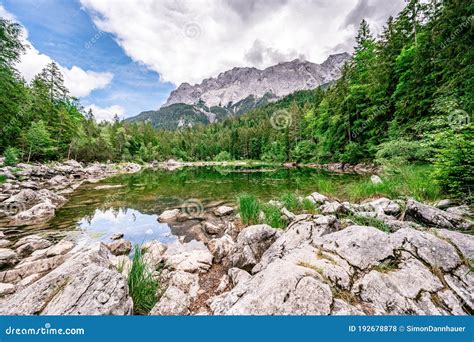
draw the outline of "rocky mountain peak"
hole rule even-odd
[[[344,53],[330,55],[324,63],[318,64],[299,59],[280,63],[262,70],[252,67],[237,67],[221,73],[216,77],[206,78],[199,84],[192,85],[183,82],[177,89],[172,92],[163,107],[179,103],[194,105],[203,100],[207,106],[225,106],[242,100],[252,95],[257,98],[262,98],[265,94],[270,93],[278,97],[284,96],[298,90],[312,89],[336,79],[340,76],[342,67],[350,58],[350,54]]]

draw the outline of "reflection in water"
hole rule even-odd
[[[159,223],[157,219],[157,215],[153,215],[143,214],[136,210],[132,209],[112,209],[104,210],[96,209],[91,218],[83,218],[77,223],[78,227],[90,233],[92,237],[98,238],[102,241],[109,242],[112,235],[116,233],[123,233],[125,239],[130,240],[133,245],[140,244],[150,240],[158,240],[163,243],[168,244],[175,242],[178,238],[172,234],[169,225],[164,223]]]
[[[172,171],[147,169],[135,174],[125,174],[109,178],[97,184],[84,184],[72,194],[69,201],[57,211],[55,217],[47,223],[29,227],[7,227],[10,232],[16,239],[29,234],[43,234],[56,240],[77,229],[88,231],[97,238],[106,241],[114,233],[124,233],[126,238],[135,243],[142,243],[153,239],[157,239],[170,245],[177,241],[188,242],[200,239],[201,230],[197,221],[175,222],[171,226],[157,222],[157,216],[166,209],[179,208],[190,199],[197,199],[206,210],[221,204],[235,205],[235,198],[243,192],[253,194],[263,201],[281,197],[281,193],[290,192],[305,196],[315,191],[339,195],[342,200],[345,196],[346,185],[361,178],[355,175],[337,175],[313,169],[283,169],[269,170],[242,168],[221,168],[203,167],[201,168],[188,168]]]

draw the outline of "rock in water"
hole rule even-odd
[[[166,210],[159,215],[159,220],[160,222],[164,222],[171,221],[177,218],[180,212],[180,210],[178,209],[174,209],[172,210]]]

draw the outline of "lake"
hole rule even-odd
[[[126,239],[138,244],[155,239],[167,244],[178,241],[189,242],[195,239],[188,229],[193,222],[171,224],[157,222],[158,215],[166,209],[185,208],[189,211],[203,211],[221,204],[235,205],[236,197],[242,193],[252,194],[264,201],[279,198],[284,192],[291,192],[305,196],[315,191],[334,194],[343,194],[345,185],[369,177],[359,175],[337,174],[311,168],[229,167],[213,167],[190,167],[171,171],[165,170],[147,169],[138,173],[115,176],[94,184],[86,183],[74,192],[67,203],[56,212],[56,216],[47,223],[38,226],[11,228],[21,236],[39,232],[58,239],[73,231],[86,233],[98,240],[108,241],[111,235],[118,232],[124,233]]]

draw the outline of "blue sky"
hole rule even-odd
[[[158,108],[166,99],[170,91],[176,87],[168,82],[160,82],[159,74],[136,62],[126,55],[122,49],[116,42],[112,34],[100,31],[78,1],[28,0],[5,0],[0,2],[7,11],[15,16],[18,20],[28,31],[28,40],[37,50],[53,59],[63,66],[69,68],[76,66],[89,71],[113,73],[113,78],[105,88],[93,90],[89,95],[80,98],[82,104],[86,107],[92,105],[102,108],[117,106],[123,107],[124,111],[122,118],[135,115],[142,111]]]
[[[145,110],[157,109],[165,102],[171,90],[183,82],[194,84],[235,67],[255,67],[260,69],[300,57],[319,64],[331,54],[352,51],[360,19],[366,19],[375,35],[380,34],[389,15],[396,15],[404,6],[404,0],[316,0],[309,1],[289,0],[148,0],[144,1],[122,0],[0,0],[0,15],[19,22],[26,28],[25,39],[32,46],[17,67],[28,81],[52,59],[59,64],[64,75],[66,85],[86,108],[92,108],[97,119],[111,119],[116,112],[123,118],[133,116]]]

